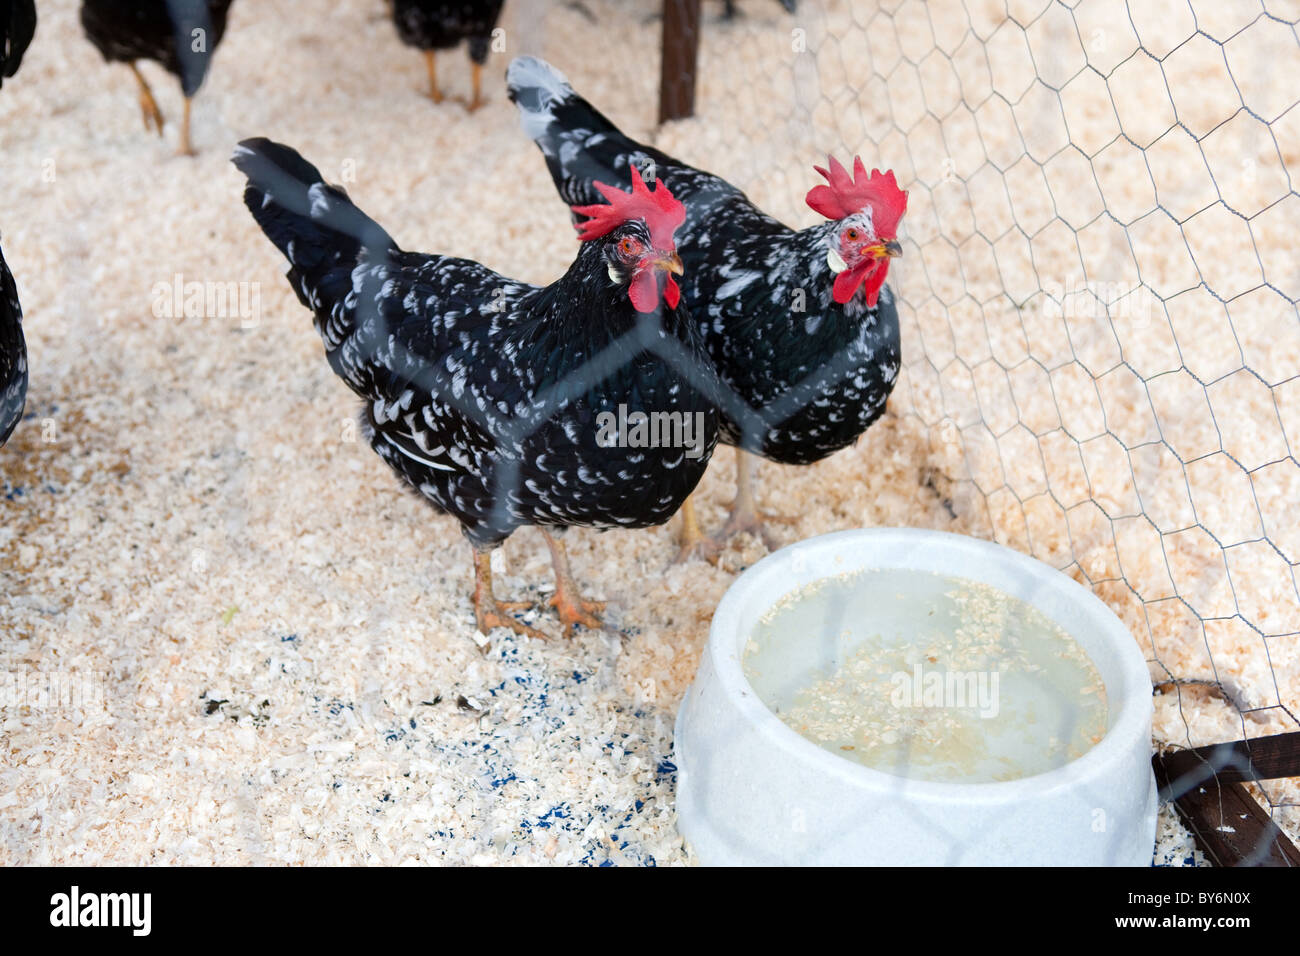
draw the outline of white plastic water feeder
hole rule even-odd
[[[1129,631],[1100,600],[1062,573],[1034,559],[992,543],[949,533],[909,529],[872,529],[834,533],[803,541],[774,553],[743,573],[726,593],[713,618],[709,640],[695,680],[678,713],[675,738],[680,832],[705,865],[1150,865],[1155,837],[1156,789],[1151,766],[1152,689],[1146,665]],[[990,782],[955,782],[874,768],[800,734],[766,705],[746,673],[746,649],[777,610],[831,582],[871,581],[862,572],[888,571],[890,581],[961,579],[990,587],[1026,604],[1075,643],[1079,660],[1104,684],[1105,706],[1098,714],[1097,740],[1079,755],[1062,756],[1049,770]],[[916,615],[917,603],[880,601],[877,594],[865,602],[840,601],[852,611],[831,633],[803,637],[771,655],[781,671],[826,674],[841,665],[849,647],[868,633],[908,630],[899,608]],[[910,624],[919,633],[925,621]]]

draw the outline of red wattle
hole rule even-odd
[[[649,269],[639,273],[634,277],[630,286],[630,298],[636,310],[642,313],[653,313],[659,309],[660,295],[656,270]],[[671,310],[676,308],[680,300],[680,290],[672,275],[666,275],[662,296],[663,300]]]
[[[675,309],[680,301],[680,289],[672,276],[668,276],[664,291],[664,300],[671,309]]]
[[[888,262],[882,262],[875,272],[866,278],[864,289],[867,307],[874,308],[877,303],[880,291],[884,284],[888,270]]]
[[[888,264],[877,260],[867,260],[852,268],[844,270],[836,277],[833,288],[833,299],[840,304],[847,304],[853,297],[859,286],[865,282],[866,305],[871,309],[876,306],[880,290],[884,284],[888,269]]]
[[[870,263],[865,263],[850,269],[846,269],[838,274],[833,284],[833,299],[840,304],[846,304],[851,300],[865,277],[867,271],[870,267]]]
[[[658,285],[653,271],[647,270],[636,275],[631,282],[629,296],[634,307],[638,312],[647,314],[657,311],[659,304],[659,294]]]

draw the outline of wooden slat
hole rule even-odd
[[[701,0],[663,0],[663,21],[659,123],[694,115],[698,52],[700,38]]]
[[[1260,805],[1239,783],[1222,781],[1211,774],[1207,779],[1198,779],[1205,764],[1199,761],[1193,777],[1169,774],[1168,755],[1157,754],[1152,759],[1162,800],[1173,798],[1178,813],[1192,834],[1198,846],[1211,862],[1222,867],[1255,866],[1300,867],[1300,852],[1270,818]]]
[[[1166,753],[1162,758],[1170,777],[1187,779],[1187,786],[1214,776],[1222,783],[1300,776],[1300,731],[1247,740],[1237,741]]]

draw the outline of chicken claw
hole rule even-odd
[[[550,550],[556,579],[556,592],[547,604],[555,609],[564,627],[565,636],[572,636],[575,626],[580,624],[591,630],[613,630],[598,616],[605,611],[606,603],[583,598],[572,575],[563,541],[547,529],[542,527],[542,532]]]
[[[717,541],[703,534],[699,525],[694,506],[694,496],[687,498],[679,510],[682,520],[679,541],[679,551],[670,563],[674,565],[683,563],[693,558],[699,557],[716,564],[722,548]]]
[[[490,552],[474,549],[475,587],[473,602],[478,630],[486,636],[495,627],[505,627],[523,636],[544,640],[547,636],[542,632],[525,624],[506,612],[530,609],[532,605],[527,602],[498,602],[493,594]]]
[[[753,471],[756,463],[753,456],[737,449],[737,495],[732,504],[729,516],[723,528],[709,538],[719,551],[710,560],[717,564],[717,555],[730,539],[742,533],[749,533],[757,536],[770,551],[777,550],[781,544],[772,536],[767,524],[795,525],[798,518],[765,513],[758,510],[753,491]]]

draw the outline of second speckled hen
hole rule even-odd
[[[519,108],[524,129],[540,147],[560,196],[569,204],[591,203],[595,182],[625,177],[630,165],[666,184],[688,209],[677,243],[686,268],[682,293],[727,392],[722,405],[722,441],[775,462],[810,465],[853,443],[883,412],[900,368],[900,331],[896,303],[886,280],[891,261],[902,252],[897,232],[908,202],[892,171],[867,173],[860,159],[854,160],[852,173],[832,158],[820,173],[827,181],[808,192],[807,203],[828,220],[800,231],[792,229],[757,208],[743,192],[725,180],[629,138],[578,94],[558,70],[538,58],[518,57],[506,75],[509,95]],[[701,541],[692,514],[686,509],[685,555],[696,548],[715,555],[721,541],[741,531],[756,531],[771,545],[751,492],[749,467],[739,462],[737,498],[726,527],[713,541]]]

